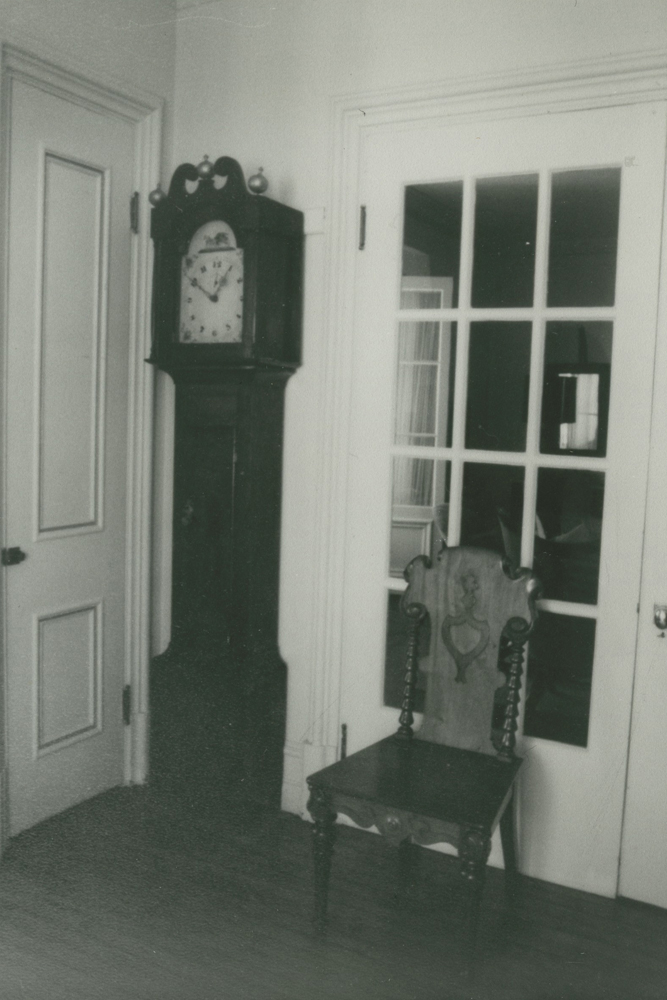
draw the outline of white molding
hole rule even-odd
[[[152,254],[148,193],[158,183],[160,172],[164,99],[105,78],[91,79],[88,70],[65,65],[59,55],[43,56],[44,47],[30,45],[30,51],[5,40],[0,47],[0,61],[4,133],[8,122],[10,82],[18,79],[47,92],[100,113],[118,117],[133,124],[135,132],[134,187],[140,194],[140,232],[132,238],[131,263],[128,428],[128,506],[127,513],[125,681],[133,686],[132,723],[126,734],[124,761],[125,781],[145,782],[148,769],[148,707],[150,608],[151,504],[153,428],[153,369],[144,362],[150,351],[151,276]],[[5,214],[9,190],[7,169],[8,154],[5,149],[2,174],[3,208]],[[2,315],[3,352],[6,348],[6,314]],[[3,647],[2,686],[6,689],[5,669],[6,651]],[[4,259],[2,270],[3,290],[6,285],[6,263]],[[5,465],[6,443],[3,438],[3,470]]]
[[[128,474],[126,597],[126,678],[132,689],[132,711],[131,742],[126,758],[126,782],[144,783],[148,774],[148,726],[143,724],[149,713],[150,626],[151,618],[151,564],[154,385],[155,379],[154,368],[145,362],[151,351],[151,302],[152,246],[150,238],[150,208],[147,194],[157,185],[160,175],[162,124],[162,105],[137,122],[134,188],[140,193],[139,232],[133,238],[129,373]]]
[[[361,128],[421,123],[431,118],[458,119],[462,115],[489,117],[495,113],[505,111],[513,114],[549,113],[580,108],[644,102],[664,99],[667,82],[667,50],[656,50],[524,69],[508,72],[451,78],[431,84],[346,95],[334,99],[333,104],[336,127],[346,114],[361,120]]]
[[[97,111],[113,114],[128,121],[138,122],[148,114],[163,107],[164,99],[156,95],[97,71],[93,80],[91,68],[77,65],[62,53],[52,50],[40,43],[29,41],[12,34],[1,33],[3,72],[48,92]]]
[[[150,734],[150,716],[148,711],[136,710],[132,708],[132,721],[130,726],[126,728],[126,784],[143,784],[147,782],[149,772],[148,761],[148,754]],[[147,684],[141,688],[147,693]]]
[[[9,141],[0,142],[0,372],[0,429],[0,506],[4,515],[6,493],[5,472],[7,464],[7,436],[5,414],[5,402],[7,362],[7,343],[8,309],[6,292],[8,283],[8,209]],[[5,665],[7,661],[7,645],[6,641],[7,599],[4,573],[0,572],[0,695],[2,699],[0,723],[0,857],[7,842],[9,825],[8,818],[7,775],[8,689]],[[9,101],[9,86],[3,86],[3,52],[0,46],[0,134],[7,137],[10,108]],[[0,546],[7,546],[6,519],[3,515],[0,519]]]
[[[286,741],[283,755],[284,763],[284,774],[282,790],[281,809],[287,812],[295,813],[310,821],[310,815],[307,809],[308,791],[305,781],[307,776],[335,762],[337,755],[337,749],[305,741],[299,742]]]
[[[284,772],[281,801],[281,809],[286,812],[295,813],[304,816],[305,811],[304,786],[305,773],[304,766],[304,744],[286,741],[283,752]]]
[[[326,291],[323,372],[319,397],[322,401],[319,450],[318,492],[322,500],[316,534],[318,541],[314,571],[314,614],[308,716],[302,747],[303,767],[301,809],[305,803],[304,777],[309,773],[305,757],[322,759],[321,767],[335,758],[339,736],[347,509],[346,485],[348,469],[349,415],[352,383],[353,295],[356,268],[360,154],[365,135],[371,130],[480,119],[523,116],[664,100],[667,95],[667,52],[662,50],[492,75],[454,79],[420,87],[344,96],[332,101],[332,148],[330,158],[331,219],[327,231],[326,272],[330,277]],[[290,791],[290,801],[299,798]]]
[[[9,812],[8,789],[8,771],[6,766],[0,769],[0,859],[9,838]]]
[[[323,235],[326,231],[326,211],[325,207],[314,207],[304,210],[304,232],[305,236]]]
[[[172,559],[173,537],[172,539],[175,423],[173,418],[175,407],[175,388],[172,378],[166,373],[158,369],[155,373],[154,400],[155,423],[154,434],[153,475],[154,491],[153,504],[151,615],[151,654],[154,658],[167,650],[171,637]]]

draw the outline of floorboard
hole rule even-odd
[[[521,1000],[661,998],[667,995],[667,912],[600,898],[524,878],[513,916],[504,897],[501,872],[489,871],[475,984],[469,989],[461,975],[455,863],[452,859],[416,848],[413,882],[402,907],[395,898],[395,852],[379,838],[347,828],[340,829],[332,881],[329,931],[324,944],[310,935],[310,826],[297,818],[227,797],[187,802],[160,790],[120,789],[92,800],[14,838],[0,868],[0,945],[2,956],[1,998],[41,1000],[115,998],[298,1000],[474,998]]]
[[[506,900],[501,872],[489,868],[475,981],[470,987],[462,976],[456,860],[416,847],[406,897],[397,899],[397,852],[377,836],[345,827],[339,829],[330,894],[330,922],[325,942],[311,935],[311,886],[310,825],[274,808],[277,767],[267,766],[268,784],[261,795],[248,795],[244,768],[222,705],[234,716],[234,700],[221,689],[212,698],[188,701],[184,684],[177,717],[161,713],[157,686],[153,781],[148,787],[116,789],[47,821],[12,840],[0,866],[0,1000],[290,1000],[631,1000],[664,1000],[667,996],[667,911],[605,899],[522,877],[516,898]],[[220,719],[214,733],[204,722],[206,715]]]

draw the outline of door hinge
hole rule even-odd
[[[340,758],[341,759],[345,759],[347,754],[347,724],[343,723],[341,726]]]
[[[366,235],[367,210],[365,205],[361,205],[360,208],[359,237],[359,250],[365,249]]]
[[[122,712],[124,724],[128,726],[131,724],[131,709],[132,705],[131,692],[131,685],[124,685],[122,696]]]
[[[132,195],[130,201],[130,223],[131,231],[136,234],[139,232],[139,192],[135,191]]]

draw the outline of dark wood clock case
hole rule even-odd
[[[252,195],[247,191],[240,165],[230,157],[220,157],[213,166],[210,177],[201,178],[193,164],[181,164],[174,173],[168,194],[152,209],[151,234],[154,244],[153,340],[151,361],[172,375],[175,381],[215,381],[218,369],[230,366],[258,366],[293,370],[300,364],[303,242],[303,216],[301,212],[262,196]],[[240,343],[200,344],[179,343],[180,283],[182,258],[195,231],[206,221],[225,220],[235,232],[238,246],[244,249],[245,269],[245,293],[242,339]],[[217,187],[217,179],[226,180],[223,186]]]
[[[150,361],[171,375],[176,385],[172,614],[172,640],[167,657],[173,662],[237,679],[235,727],[243,729],[242,754],[246,768],[261,767],[262,737],[284,710],[285,668],[278,651],[278,599],[284,393],[287,379],[300,362],[303,239],[302,213],[247,191],[239,164],[224,156],[213,165],[212,176],[202,179],[193,165],[184,163],[175,171],[168,194],[152,210],[152,236],[155,246],[153,344]],[[231,226],[244,253],[245,292],[241,343],[178,343],[181,261],[194,231],[209,220],[223,220]],[[226,178],[226,184],[218,188],[216,178]]]

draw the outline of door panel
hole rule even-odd
[[[362,202],[367,205],[367,247],[358,257],[342,707],[351,752],[391,732],[397,724],[384,661],[395,663],[400,625],[394,612],[402,585],[398,563],[421,551],[436,554],[442,541],[482,545],[536,566],[546,582],[542,620],[529,654],[520,813],[522,870],[531,875],[608,895],[615,894],[631,701],[646,483],[664,167],[665,109],[662,104],[467,124],[381,131],[368,138],[362,152]],[[438,290],[449,280],[448,299]]]
[[[95,525],[98,512],[98,467],[103,472],[103,451],[98,441],[103,411],[101,395],[101,361],[104,357],[106,325],[100,299],[105,285],[106,248],[103,239],[109,228],[107,196],[109,178],[104,172],[72,159],[66,160],[47,153],[44,159],[43,260],[41,292],[42,310],[39,350],[41,365],[38,408],[39,460],[39,532]]]
[[[20,545],[27,555],[25,562],[7,569],[8,732],[10,831],[12,835],[53,813],[123,781],[123,727],[121,706],[125,664],[125,566],[128,352],[130,285],[130,240],[128,208],[132,187],[134,126],[14,80],[11,93],[7,405],[7,502],[6,545]]]
[[[38,752],[41,753],[58,748],[66,742],[100,729],[100,715],[99,694],[101,677],[99,647],[101,605],[85,608],[74,608],[38,618],[37,657],[38,675],[37,684]]]

